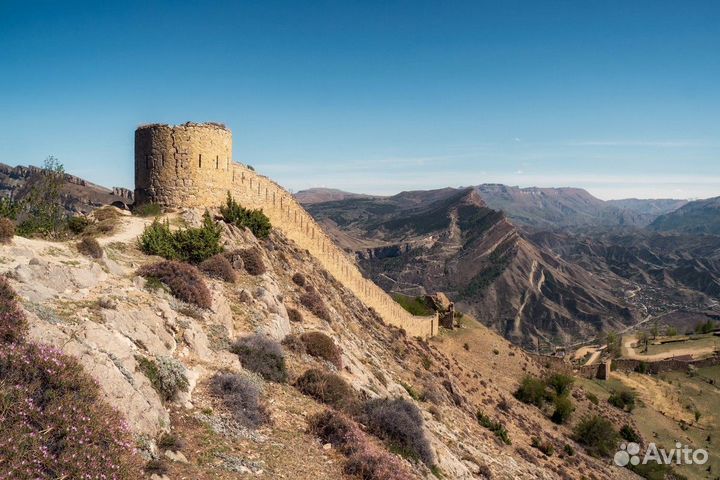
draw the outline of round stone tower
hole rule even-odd
[[[176,126],[157,124],[139,126],[135,132],[135,205],[154,203],[169,207],[193,207],[216,206],[223,202],[232,185],[233,168],[232,163],[232,132],[221,124],[211,123],[186,123]]]

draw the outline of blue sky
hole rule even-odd
[[[0,163],[38,165],[50,154],[59,157],[68,171],[107,186],[133,186],[133,128],[149,122],[221,121],[234,131],[234,160],[251,164],[293,191],[319,185],[382,195],[407,190],[496,182],[524,186],[579,186],[602,198],[707,197],[720,194],[720,1],[613,0],[452,2],[394,1],[172,1],[73,2],[0,0]]]

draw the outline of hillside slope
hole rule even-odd
[[[291,386],[308,367],[337,372],[364,398],[400,397],[420,407],[438,470],[445,478],[575,478],[588,472],[601,479],[634,478],[631,473],[584,454],[581,446],[572,441],[570,426],[555,427],[540,410],[515,401],[511,394],[525,373],[542,374],[542,369],[521,351],[482,326],[470,323],[462,330],[427,343],[403,335],[399,330],[388,326],[320,266],[319,262],[275,230],[267,241],[257,241],[250,232],[224,226],[223,240],[226,249],[249,248],[257,250],[267,272],[255,276],[241,269],[233,284],[206,278],[212,297],[211,309],[192,307],[136,274],[138,267],[157,260],[138,251],[136,237],[151,220],[125,216],[112,237],[100,238],[104,256],[96,261],[78,253],[73,242],[56,243],[15,237],[11,244],[0,246],[0,270],[11,278],[31,321],[31,336],[74,355],[100,384],[106,400],[124,413],[145,454],[160,455],[171,478],[228,479],[243,473],[263,474],[266,478],[325,479],[357,478],[346,473],[344,456],[331,445],[324,445],[308,431],[309,418],[327,408]],[[342,351],[342,369],[309,355],[286,351],[290,382],[274,383],[255,378],[272,422],[254,430],[237,423],[212,391],[209,380],[220,370],[252,376],[227,348],[236,338],[257,332],[279,340],[291,333],[322,332],[332,338]],[[142,364],[169,358],[181,363],[189,381],[188,390],[169,400],[161,398]],[[506,425],[513,445],[502,444],[491,432],[479,426],[474,416],[478,408],[490,411],[502,400],[510,406],[495,414]],[[307,291],[319,292],[329,311],[328,321],[319,318],[302,306],[301,297]],[[572,456],[556,455],[548,457],[530,446],[533,435],[554,443],[558,453],[567,442],[579,453]],[[182,457],[157,449],[156,441],[164,430],[182,439]],[[618,427],[628,419],[581,400],[576,418],[592,410],[611,417]],[[427,468],[417,461],[400,460],[414,478],[434,478]],[[200,212],[189,211],[169,218],[173,224],[198,224]],[[290,323],[289,309],[298,309],[304,319]],[[297,273],[312,287],[298,287]],[[411,398],[411,391],[424,391],[425,395]]]

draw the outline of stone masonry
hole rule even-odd
[[[271,180],[232,160],[232,139],[230,130],[219,124],[203,124],[188,123],[177,126],[152,124],[139,127],[135,133],[135,156],[136,204],[155,203],[168,207],[203,208],[218,207],[224,203],[228,191],[243,207],[263,210],[274,226],[303,248],[308,250],[333,276],[381,316],[386,323],[403,329],[410,335],[425,338],[438,334],[438,316],[420,317],[411,315],[375,284],[364,277],[352,259],[334,244],[315,221],[294,198],[291,194]]]

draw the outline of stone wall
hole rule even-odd
[[[375,284],[364,277],[352,259],[338,247],[290,193],[271,180],[242,165],[231,161],[231,135],[228,129],[214,124],[186,124],[181,126],[152,125],[139,128],[136,132],[135,161],[136,173],[136,204],[151,202],[173,207],[216,207],[224,204],[228,190],[240,204],[247,208],[260,209],[269,217],[273,225],[302,248],[306,249],[338,280],[368,306],[374,309],[386,323],[403,329],[410,335],[425,338],[438,334],[438,316],[420,317],[411,315]]]

